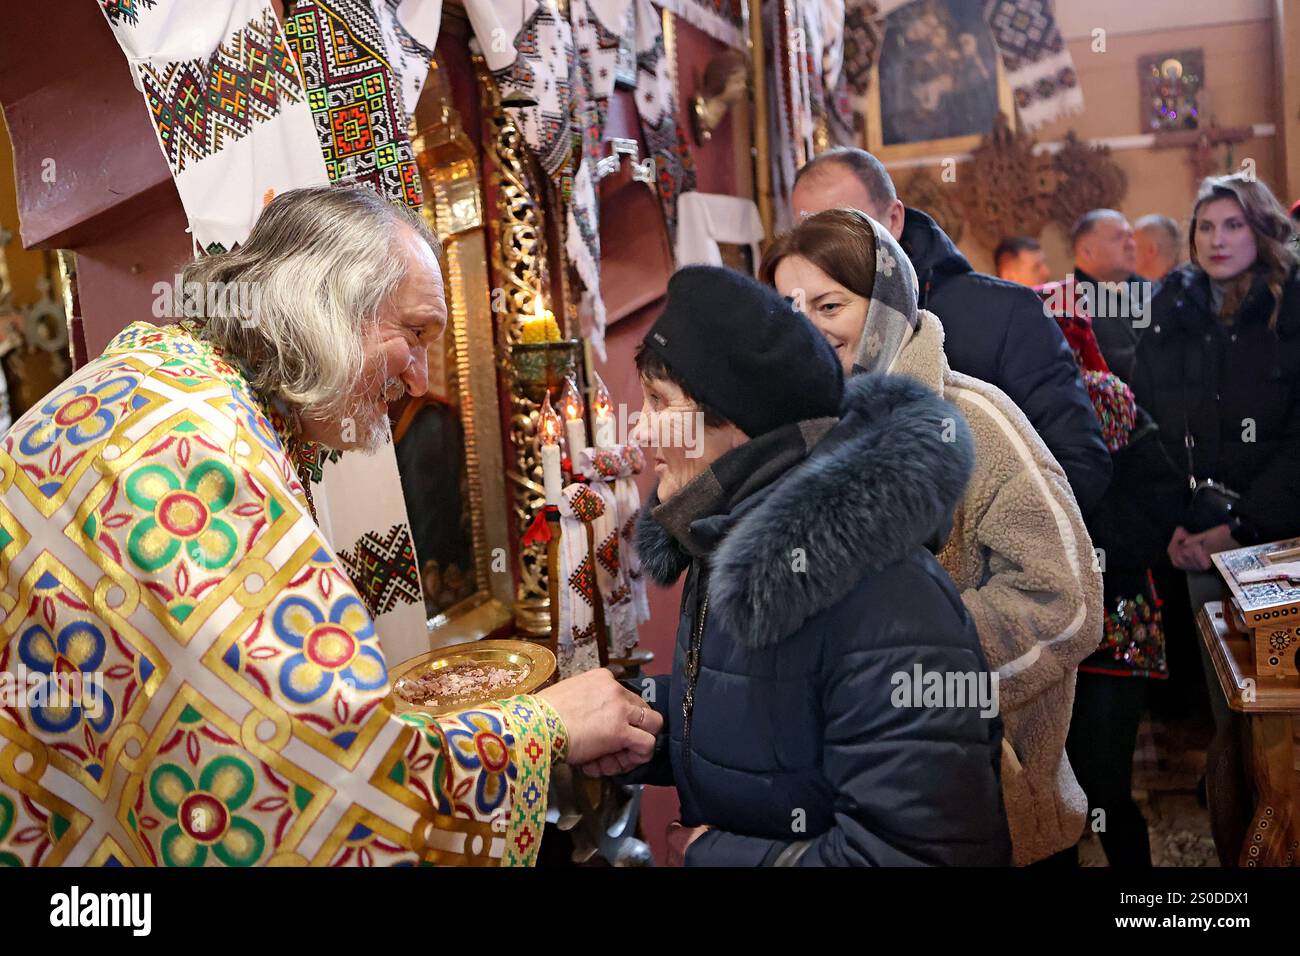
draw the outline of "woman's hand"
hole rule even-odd
[[[1216,553],[1237,548],[1242,546],[1233,538],[1229,524],[1224,523],[1199,534],[1191,534],[1181,527],[1177,528],[1167,548],[1171,563],[1177,568],[1184,571],[1209,571],[1212,566],[1211,556]]]
[[[566,761],[590,773],[616,774],[628,771],[648,761],[654,752],[655,739],[662,726],[662,717],[639,697],[622,687],[608,670],[602,668],[590,671],[557,683],[537,694],[552,707],[564,722],[569,738]]]
[[[675,821],[668,826],[667,837],[668,853],[667,866],[684,866],[686,853],[691,844],[710,828],[706,826],[701,826],[693,828],[686,828],[679,821]]]
[[[1241,546],[1232,535],[1230,526],[1226,523],[1214,527],[1190,538],[1189,545],[1199,548],[1205,559],[1205,566],[1202,570],[1208,570],[1211,564],[1210,556],[1223,551],[1235,549]]]
[[[1180,525],[1175,531],[1167,547],[1167,553],[1174,567],[1185,572],[1200,571],[1208,570],[1210,563],[1208,558],[1194,542],[1195,537]]]

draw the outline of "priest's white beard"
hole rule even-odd
[[[379,390],[384,402],[383,406],[367,405],[365,412],[356,417],[357,425],[356,448],[367,454],[373,454],[392,440],[391,423],[386,410],[388,405],[406,394],[406,385],[396,377],[385,381]]]
[[[368,454],[373,454],[392,440],[391,423],[386,413],[371,414],[370,420],[365,426],[363,431],[359,431],[356,449]]]
[[[303,416],[304,422],[313,419],[320,423],[306,430],[310,438],[338,451],[358,451],[368,454],[373,454],[392,440],[391,425],[388,415],[388,405],[406,394],[406,387],[400,379],[392,378],[369,386],[354,394],[348,404],[342,408],[316,415],[308,413]]]

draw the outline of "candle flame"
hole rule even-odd
[[[581,419],[584,411],[584,405],[575,381],[573,377],[569,376],[566,381],[561,402],[565,420],[572,421]]]
[[[547,394],[540,412],[540,432],[542,445],[552,445],[558,442],[561,430],[561,423],[550,402],[549,394]]]
[[[609,391],[598,373],[593,370],[592,374],[594,379],[595,393],[593,400],[593,411],[598,416],[608,415],[613,407]]]

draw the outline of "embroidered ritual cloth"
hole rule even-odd
[[[557,628],[557,661],[561,680],[599,667],[598,634],[594,611],[598,590],[596,570],[590,558],[588,528],[596,522],[609,520],[603,499],[584,483],[573,483],[564,487],[560,504],[560,538],[558,568],[560,587]]]
[[[747,38],[743,27],[744,23],[740,0],[654,0],[656,5],[677,16],[716,39],[734,48],[744,48]],[[751,9],[758,5],[751,3]]]
[[[405,109],[405,120],[409,126],[430,70],[441,22],[442,0],[370,0],[384,39],[389,64],[400,89]]]
[[[626,444],[608,449],[589,449],[581,453],[579,471],[589,478],[589,486],[604,503],[604,518],[591,522],[591,531],[596,559],[596,577],[603,605],[611,658],[626,658],[639,642],[638,626],[650,618],[644,580],[632,537],[640,510],[640,500],[634,477],[644,469],[644,454],[637,444]]]
[[[1083,112],[1084,99],[1072,58],[1057,25],[1052,0],[986,0],[985,15],[1001,54],[1021,122],[1030,131],[1061,117]]]
[[[407,126],[409,118],[402,88],[404,81],[390,66],[388,49],[378,13],[368,0],[297,0],[285,22],[286,39],[301,67],[320,147],[331,184],[369,185],[387,200],[419,208],[422,200],[422,189]],[[393,20],[384,16],[392,36]]]
[[[181,198],[195,243],[207,252],[225,251],[244,241],[266,202],[281,191],[329,182],[313,128],[307,88],[272,8],[265,0],[171,0],[158,4],[150,0],[98,0],[131,67]]]
[[[676,65],[670,60],[665,43],[661,18],[650,0],[635,0],[635,46],[637,66],[636,106],[647,153],[655,159],[658,187],[670,241],[676,240],[678,196],[695,189],[696,177],[693,157],[680,122],[674,93]]]
[[[536,697],[521,696],[442,717],[394,716],[384,703],[391,684],[373,620],[311,517],[302,485],[264,405],[231,359],[185,329],[136,323],[123,330],[105,351],[26,413],[0,443],[0,792],[0,865],[530,864],[541,839],[551,762],[565,753],[565,734],[557,715]]]

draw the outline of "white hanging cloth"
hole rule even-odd
[[[751,249],[753,267],[756,273],[759,262],[759,244],[764,236],[763,226],[757,206],[751,200],[727,195],[686,192],[679,199],[679,220],[675,253],[677,268],[694,264],[723,266],[719,243],[748,245]]]

